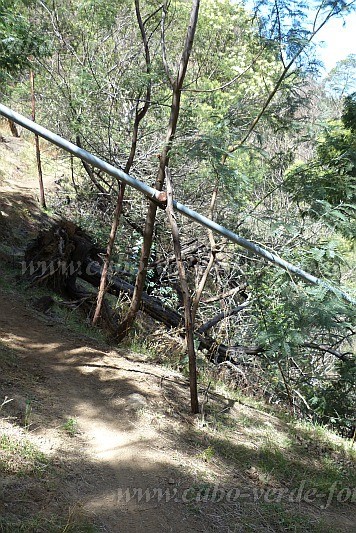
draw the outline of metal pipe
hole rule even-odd
[[[175,201],[173,201],[175,209],[187,217],[205,226],[224,237],[257,255],[281,267],[286,270],[295,274],[313,284],[323,284],[324,282],[318,278],[306,272],[281,258],[277,255],[244,238],[239,236],[231,231],[202,215]]]
[[[160,192],[155,189],[150,187],[127,174],[123,171],[106,162],[58,135],[50,131],[29,119],[5,106],[0,103],[0,114],[4,116],[29,130],[86,162],[93,166],[102,170],[112,176],[141,192],[149,198],[160,202]]]
[[[104,161],[72,143],[68,141],[28,119],[22,115],[13,111],[0,103],[0,114],[13,121],[77,157],[100,169],[139,191],[150,199],[162,203],[162,193],[127,174],[121,170]],[[334,293],[355,306],[356,300],[343,291],[328,284],[316,277],[286,261],[277,255],[246,239],[238,235],[197,212],[174,200],[173,204],[176,211],[219,234],[242,247],[291,273],[296,275],[312,284],[319,285]]]

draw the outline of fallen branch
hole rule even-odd
[[[183,317],[176,311],[163,305],[158,298],[149,295],[145,292],[143,292],[141,305],[141,309],[155,319],[169,327],[173,327],[177,328],[182,326],[184,321]],[[88,282],[95,287],[99,286],[102,269],[98,263],[89,259],[83,263],[83,267],[78,275],[82,279]],[[108,280],[107,292],[118,296],[124,293],[131,297],[132,297],[134,290],[134,286],[116,275],[112,273],[109,273]]]
[[[339,359],[344,362],[349,361],[349,359],[348,355],[352,355],[352,353],[351,352],[341,353],[336,350],[329,347],[323,344],[319,345],[315,343],[303,343],[302,346],[303,347],[309,348],[326,353],[329,353],[333,355]]]
[[[199,333],[204,333],[213,327],[221,321],[228,317],[237,315],[237,314],[248,306],[250,302],[244,302],[244,303],[230,310],[222,312],[217,315],[211,319],[201,326],[199,327],[198,332]]]
[[[80,278],[95,287],[99,287],[102,271],[100,254],[102,250],[98,249],[87,234],[72,222],[63,220],[46,231],[41,232],[36,239],[29,244],[25,256],[25,262],[22,266],[32,284],[47,284],[57,291],[68,295],[76,301],[88,314],[92,315],[95,303],[95,295],[77,285],[77,279]],[[240,364],[248,356],[254,356],[263,354],[263,348],[259,346],[229,346],[218,343],[211,336],[195,331],[194,335],[199,342],[200,349],[207,351],[207,358],[217,363],[228,360]],[[182,330],[184,325],[184,318],[179,312],[163,304],[160,299],[143,292],[140,309],[156,320],[168,327]],[[134,291],[134,286],[121,278],[114,271],[109,271],[107,292],[118,296],[125,294],[132,298]],[[117,328],[117,317],[106,303],[101,323],[115,336]]]
[[[235,287],[232,289],[224,293],[220,294],[219,295],[204,299],[200,301],[205,304],[212,303],[223,300],[224,299],[230,297],[232,297],[237,293],[246,289],[246,285],[242,287]]]

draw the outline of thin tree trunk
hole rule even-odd
[[[8,119],[8,122],[12,136],[18,138],[20,137],[18,130],[16,125],[12,120]]]
[[[112,252],[121,215],[126,184],[121,184],[115,210],[108,244],[102,272],[98,294],[96,307],[93,319],[93,325],[96,324],[100,316],[107,283],[107,278]],[[129,173],[135,157],[137,146],[139,125],[147,113],[150,104],[151,92],[151,80],[149,79],[147,83],[146,92],[146,97],[144,105],[142,109],[138,109],[139,104],[137,101],[136,109],[136,113],[134,125],[130,153],[124,171]],[[147,36],[141,16],[139,0],[135,0],[136,15],[141,34],[145,52],[146,72],[149,76],[151,71],[151,60]]]
[[[189,24],[187,30],[185,42],[176,79],[174,80],[169,76],[172,86],[172,100],[170,116],[167,131],[165,144],[160,155],[160,164],[155,185],[156,190],[162,191],[165,179],[165,170],[169,162],[169,154],[174,139],[180,111],[180,104],[182,88],[193,44],[198,18],[200,0],[193,0]],[[140,306],[142,296],[145,284],[147,271],[153,238],[157,207],[156,203],[150,202],[146,217],[143,242],[136,280],[134,293],[129,310],[125,318],[119,326],[119,330],[118,339],[121,340],[125,337],[132,326]]]
[[[94,173],[92,169],[89,164],[85,161],[81,160],[82,165],[87,174],[92,182],[95,186],[100,192],[102,194],[106,196],[109,196],[109,194],[106,190],[96,178]],[[79,134],[77,134],[76,137],[76,143],[79,148],[82,148],[81,138]]]
[[[42,169],[41,160],[40,145],[39,136],[35,133],[35,143],[36,155],[38,174],[39,183],[40,199],[40,204],[42,208],[46,209],[45,195],[44,190]],[[32,112],[32,119],[35,123],[36,114],[35,99],[35,89],[34,78],[35,78],[33,70],[31,70],[30,73],[31,98]]]
[[[288,399],[291,409],[294,409],[294,404],[291,391],[285,375],[281,365],[279,361],[277,361],[277,365],[281,374],[282,378],[284,384]]]
[[[169,168],[166,169],[167,189],[167,206],[166,210],[172,233],[172,237],[174,249],[181,287],[183,296],[185,317],[185,330],[187,347],[189,362],[189,371],[191,406],[192,413],[195,414],[199,412],[199,406],[197,388],[196,356],[194,342],[194,326],[191,305],[191,299],[181,252],[181,246],[179,236],[179,232],[173,208],[173,191]]]
[[[121,184],[119,193],[116,205],[112,224],[104,262],[101,277],[98,293],[97,299],[97,303],[94,315],[92,322],[94,326],[98,321],[100,317],[106,288],[107,276],[110,264],[111,256],[115,241],[118,226],[122,210],[123,201],[125,189],[125,184]]]
[[[215,261],[216,255],[216,243],[213,232],[210,230],[208,230],[208,234],[210,243],[210,256],[208,264],[202,276],[195,295],[192,306],[192,313],[193,321],[195,321],[197,311],[200,303],[201,297],[207,281],[210,272],[213,265]],[[217,179],[214,189],[210,206],[209,215],[212,221],[214,216],[214,211],[216,206],[218,189],[219,179]]]
[[[76,182],[75,184],[74,169],[74,158],[73,154],[70,154],[70,160],[71,174],[71,178],[72,182],[76,195],[78,195],[78,188]]]

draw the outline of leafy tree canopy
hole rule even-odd
[[[293,199],[309,206],[308,213],[312,216],[325,217],[330,224],[349,236],[353,236],[356,228],[350,219],[354,211],[355,199],[356,155],[356,140],[355,136],[356,122],[356,92],[344,100],[344,109],[341,121],[330,121],[318,144],[316,157],[308,163],[297,165],[290,170],[285,185],[286,189],[293,194]]]
[[[43,33],[38,30],[34,21],[30,19],[29,10],[33,0],[0,0],[0,76],[15,74],[30,64],[31,57],[36,57],[44,55],[48,52],[48,46]]]
[[[356,91],[356,54],[349,54],[346,58],[338,62],[328,75],[325,81],[325,87],[327,91],[337,98],[341,98],[347,95],[349,95]]]

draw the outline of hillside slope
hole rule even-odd
[[[81,334],[71,331],[69,320],[35,310],[38,293],[26,286],[16,267],[26,243],[48,219],[36,206],[37,183],[31,142],[6,136],[0,147],[0,360],[0,532],[65,531],[151,532],[340,531],[353,531],[352,511],[355,504],[355,454],[350,444],[322,429],[291,421],[283,415],[223,387],[200,388],[204,412],[196,416],[189,415],[188,382],[178,373],[148,362],[144,356],[125,347],[113,348],[90,337],[90,329]],[[46,188],[53,186],[55,174],[49,173],[45,183]]]

